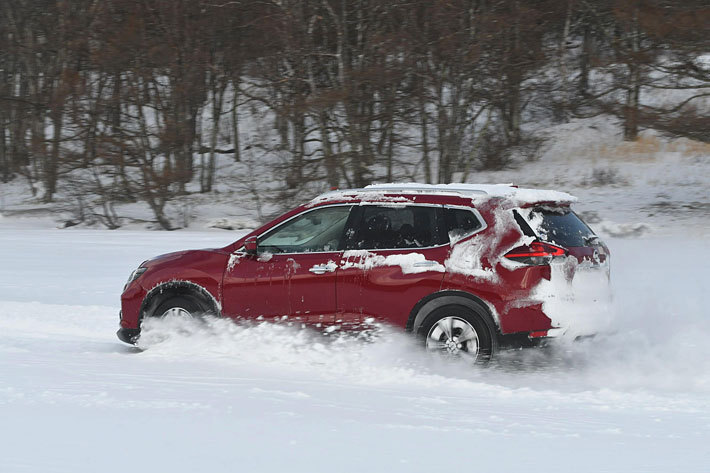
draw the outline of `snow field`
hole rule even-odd
[[[226,320],[156,322],[147,328],[138,350],[116,340],[118,296],[128,274],[145,258],[180,248],[221,246],[238,237],[236,232],[122,232],[74,230],[59,231],[4,227],[0,229],[0,333],[0,472],[153,471],[427,471],[457,468],[544,471],[607,471],[612,472],[705,471],[710,457],[710,357],[705,349],[710,323],[702,299],[708,292],[706,241],[680,236],[610,241],[616,317],[613,334],[542,350],[509,352],[488,369],[476,369],[426,356],[411,338],[393,329],[381,328],[365,334],[324,334],[282,324],[235,324]]]

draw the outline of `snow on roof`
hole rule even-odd
[[[360,189],[335,190],[316,197],[310,204],[336,200],[362,199],[392,202],[402,202],[408,199],[384,194],[398,193],[407,194],[427,194],[450,195],[469,197],[476,199],[489,197],[509,199],[517,204],[525,204],[547,202],[572,203],[577,201],[576,197],[564,192],[551,190],[520,188],[516,187],[511,184],[456,184],[388,183],[370,185]]]

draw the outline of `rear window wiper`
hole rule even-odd
[[[589,236],[583,237],[583,240],[586,246],[591,246],[595,243],[599,241],[601,239],[596,235],[591,235]]]

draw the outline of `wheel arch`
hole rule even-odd
[[[221,317],[221,306],[215,297],[204,287],[191,281],[181,280],[173,280],[160,283],[153,287],[146,295],[141,305],[139,313],[139,321],[143,319],[146,315],[150,314],[163,302],[171,297],[180,296],[193,298],[204,306],[209,311]]]
[[[428,315],[438,308],[448,305],[455,305],[467,307],[480,315],[489,330],[493,340],[496,340],[500,335],[500,329],[490,305],[484,300],[477,296],[467,292],[454,290],[447,290],[434,293],[427,296],[417,303],[410,313],[405,330],[416,333]]]

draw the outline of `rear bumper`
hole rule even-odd
[[[126,343],[135,344],[140,335],[140,328],[122,328],[117,331],[117,335],[120,340]]]
[[[556,338],[564,335],[567,329],[563,328],[552,328],[550,329],[530,332],[528,335],[528,338],[533,339]]]

